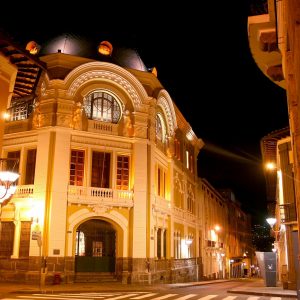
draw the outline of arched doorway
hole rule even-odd
[[[115,263],[116,231],[110,223],[102,220],[92,219],[81,224],[78,228],[76,232],[75,264],[75,272],[115,272]]]

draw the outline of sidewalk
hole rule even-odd
[[[262,296],[280,297],[284,297],[297,298],[297,294],[296,290],[293,290],[283,289],[282,286],[270,287],[266,287],[263,279],[245,279],[245,283],[247,281],[246,285],[232,289],[227,291],[229,293],[244,294]]]
[[[153,289],[161,292],[176,288],[183,288],[193,286],[213,284],[226,282],[231,280],[214,280],[210,281],[204,281],[184,283],[164,284],[151,284],[147,285],[133,284],[123,284],[118,282],[100,283],[75,283],[67,284],[47,285],[41,288],[37,285],[8,283],[0,282],[0,300],[2,295],[13,293],[48,293],[68,293],[72,292],[76,293],[81,292],[92,292],[115,291],[153,291]],[[265,287],[263,279],[243,279],[245,280],[240,280],[242,287],[238,287],[227,291],[229,293],[245,294],[263,296],[286,297],[297,298],[296,291],[292,290],[285,290],[281,287]]]

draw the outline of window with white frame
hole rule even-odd
[[[118,155],[117,158],[117,173],[116,186],[118,190],[128,190],[129,186],[129,156],[123,155]]]
[[[97,90],[99,91],[94,91],[85,97],[84,102],[84,107],[86,115],[90,119],[97,120],[105,122],[114,123],[118,123],[121,117],[122,111],[120,101],[112,94],[102,90]]]
[[[83,185],[84,171],[84,160],[85,152],[82,150],[71,150],[70,167],[70,175],[69,184],[72,185],[81,186]]]

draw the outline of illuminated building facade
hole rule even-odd
[[[20,83],[25,86],[15,85],[13,98],[8,101],[10,116],[4,126],[2,157],[19,158],[18,168],[20,175],[17,191],[11,200],[1,211],[0,274],[1,280],[20,281],[40,280],[44,283],[50,283],[58,272],[65,282],[100,280],[107,276],[128,283],[173,282],[193,281],[205,278],[224,278],[226,274],[226,258],[227,202],[206,181],[199,180],[197,172],[197,156],[203,145],[157,78],[156,73],[147,69],[136,52],[130,49],[119,49],[108,42],[99,44],[97,58],[84,55],[85,48],[77,38],[62,36],[41,47],[32,41],[28,45],[28,51],[33,47],[34,53],[40,50],[39,63],[48,67],[41,70],[34,92],[23,96],[27,82],[31,82],[33,74],[27,74],[23,65],[17,65],[18,78],[24,76]],[[1,53],[13,53],[6,46]],[[27,65],[27,72],[35,68]]]
[[[299,223],[300,201],[300,161],[299,159],[300,147],[299,105],[300,101],[300,71],[299,66],[300,48],[298,26],[299,21],[300,5],[299,1],[293,0],[273,1],[269,0],[260,2],[263,6],[263,10],[254,5],[253,13],[248,19],[248,29],[249,45],[254,59],[257,65],[266,76],[275,83],[286,90],[287,94],[287,103],[289,118],[289,124],[290,148],[291,146],[289,161],[293,166],[294,192],[289,188],[290,183],[285,186],[286,190],[294,195],[284,195],[285,201],[290,201],[292,196],[295,197],[294,202],[285,202],[291,204],[295,203],[293,216],[294,220],[288,224],[289,237],[293,237],[293,243],[297,249],[294,258],[296,258],[294,269],[290,263],[288,272],[285,277],[290,278],[287,283],[294,289],[296,289],[296,280],[298,291],[300,286],[299,247]],[[271,216],[276,217],[279,224],[278,205],[281,205],[276,197],[276,188],[280,187],[275,173],[272,178],[269,173],[266,177]],[[265,163],[277,163],[276,150],[273,151],[273,156],[268,154],[272,152],[270,147],[277,147],[276,136],[272,146],[271,138],[265,149],[266,158]],[[290,212],[291,207],[286,206],[280,209],[283,213],[283,221]],[[293,252],[292,248],[287,250],[289,256]],[[292,247],[289,243],[285,246]],[[276,230],[280,230],[279,226]],[[291,262],[291,255],[289,259]]]
[[[270,230],[274,238],[273,251],[277,252],[278,264],[278,278],[282,283],[285,288],[296,289],[296,261],[297,253],[295,250],[298,244],[296,211],[295,200],[295,184],[293,166],[293,159],[290,132],[289,128],[285,128],[273,132],[262,138],[261,145],[263,160],[265,164],[275,161],[274,168],[266,168],[265,173],[269,203],[270,211],[273,211],[270,215],[275,217],[276,222]]]
[[[140,58],[131,51],[125,60],[135,69],[124,67],[120,59],[118,64],[107,61],[98,61],[69,54],[66,50],[56,49],[55,53],[48,53],[39,58],[47,65],[47,70],[35,92],[37,96],[24,103],[9,106],[10,118],[6,123],[3,141],[3,156],[19,158],[20,177],[17,191],[10,203],[2,211],[1,257],[10,257],[20,270],[25,269],[24,277],[38,269],[42,261],[42,275],[47,282],[55,272],[60,272],[67,282],[85,278],[92,273],[111,273],[124,282],[164,281],[177,280],[192,280],[198,278],[198,260],[196,253],[199,230],[196,220],[197,155],[203,144],[196,136],[154,74],[144,69]],[[17,275],[3,265],[2,271]]]

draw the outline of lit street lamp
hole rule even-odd
[[[14,170],[19,160],[15,158],[0,158],[0,201],[1,207],[7,203],[15,192],[16,190],[16,185],[14,184],[19,177],[19,174],[16,172]]]
[[[271,229],[275,234],[275,241],[277,244],[278,240],[278,232],[279,234],[280,230],[274,230],[274,225],[275,225],[277,221],[276,218],[270,217],[271,218],[267,218],[266,220],[269,225],[270,225]]]
[[[272,250],[274,253],[276,257],[276,264],[275,268],[276,276],[276,281],[278,280],[279,273],[277,272],[278,260],[279,253],[278,252],[279,249],[278,244],[278,235],[280,231],[281,230],[276,230],[274,229],[274,225],[275,225],[277,221],[276,218],[270,217],[266,219],[267,223],[270,225],[271,229],[275,234],[275,241],[273,245],[274,246]],[[275,284],[276,287],[276,282]],[[280,273],[280,270],[279,271]]]

